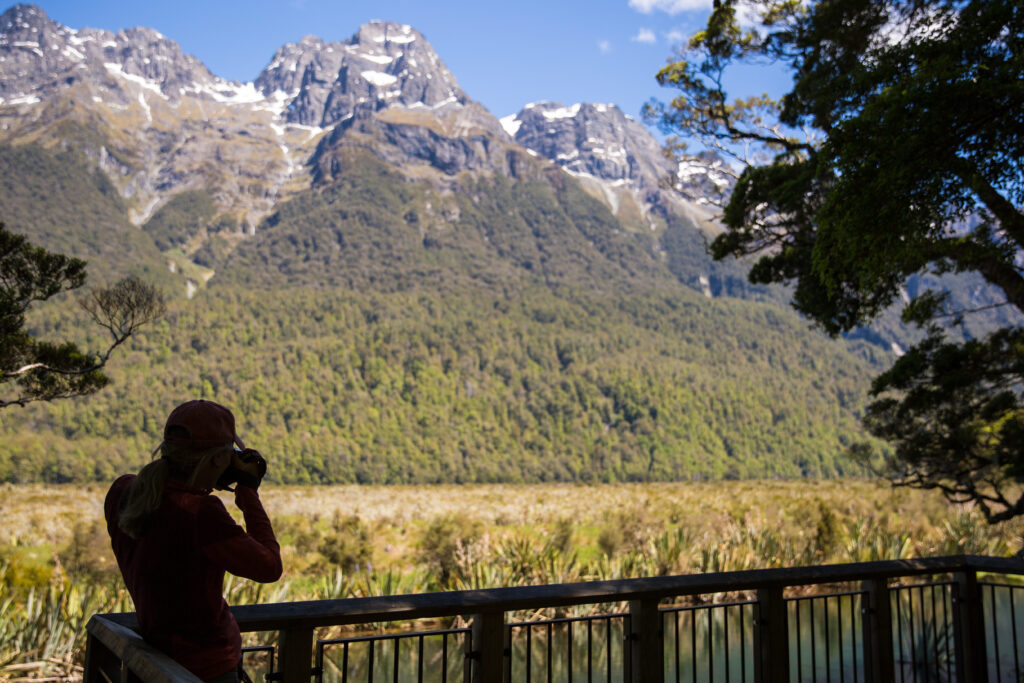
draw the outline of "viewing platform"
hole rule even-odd
[[[1024,621],[1024,560],[961,555],[944,557],[361,598],[238,606],[231,608],[242,632],[267,632],[267,646],[245,649],[246,668],[258,657],[265,672],[252,678],[292,683],[342,681],[346,683],[428,681],[483,683],[538,681],[658,683],[667,681],[891,683],[909,681],[982,683],[1024,680]],[[130,613],[94,615],[89,623],[84,681],[195,682],[199,680],[135,633],[135,615]],[[578,617],[534,618],[540,611],[586,605],[622,606],[604,613]],[[318,638],[319,628],[365,625],[357,636]],[[434,622],[421,630],[410,622],[458,617],[469,626],[439,630]],[[532,614],[528,620],[512,621],[513,615]]]

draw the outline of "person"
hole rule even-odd
[[[241,640],[239,628],[222,594],[225,572],[260,582],[275,582],[282,573],[280,549],[257,490],[267,465],[255,451],[247,450],[236,432],[234,416],[226,407],[212,401],[196,400],[181,404],[168,416],[158,457],[134,474],[120,476],[111,486],[103,504],[107,526],[118,565],[135,606],[141,635],[204,681],[228,682],[240,680]],[[218,496],[210,495],[219,482],[226,488],[226,478],[238,480],[233,497],[244,516],[244,529],[233,520]]]

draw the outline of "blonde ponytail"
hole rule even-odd
[[[142,468],[125,494],[118,519],[118,525],[121,530],[133,539],[138,539],[144,534],[152,515],[162,504],[164,487],[172,477],[182,480],[189,485],[193,485],[196,475],[209,460],[222,451],[231,449],[231,445],[198,450],[164,441],[157,450],[160,456]]]
[[[126,494],[118,520],[118,525],[122,531],[132,538],[137,539],[144,533],[151,515],[158,508],[162,501],[164,487],[170,477],[171,471],[170,462],[162,457],[149,463],[141,469]]]

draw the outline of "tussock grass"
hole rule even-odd
[[[966,553],[1008,555],[1019,549],[1024,520],[991,527],[970,507],[948,505],[939,495],[862,480],[563,485],[265,487],[261,494],[282,543],[286,572],[281,582],[266,587],[231,577],[224,588],[231,604],[410,593],[426,591],[549,583]],[[115,566],[101,515],[106,486],[2,485],[0,497],[0,680],[45,677],[71,680],[80,675],[84,652],[84,626],[91,613],[133,609]],[[608,606],[587,606],[560,611],[573,616]]]

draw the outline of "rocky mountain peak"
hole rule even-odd
[[[34,85],[55,71],[63,71],[74,56],[68,54],[66,49],[68,41],[74,32],[51,20],[42,9],[32,5],[19,4],[12,7],[0,16],[0,97],[7,99],[28,93]]]
[[[158,84],[162,92],[168,95],[178,94],[184,89],[200,84],[207,85],[217,80],[204,64],[194,57],[183,53],[178,43],[149,28],[139,27],[120,31],[114,37],[115,44],[112,55],[126,74],[143,78]]]
[[[370,46],[374,44],[380,45],[386,48],[402,50],[401,46],[409,44],[417,40],[424,41],[423,35],[408,25],[403,25],[386,21],[372,21],[362,25],[352,39],[355,43]]]
[[[26,36],[26,31],[30,33],[37,32],[40,28],[44,28],[48,25],[55,25],[41,8],[28,4],[16,4],[0,15],[0,35],[8,36],[15,35]]]
[[[322,39],[317,36],[312,34],[308,34],[301,39],[297,45],[303,48],[308,49],[318,50],[324,47],[325,43]]]
[[[615,104],[581,103],[566,107],[554,101],[528,104],[518,114],[502,119],[503,126],[517,143],[554,162],[572,174],[593,176],[602,180],[631,182],[637,189],[656,188],[660,180],[671,172],[671,165],[662,155],[659,143],[643,125],[624,114]]]
[[[297,43],[289,43],[280,48],[255,82],[256,89],[268,97],[278,93],[291,100],[284,113],[288,122],[312,126],[328,127],[351,116],[357,107],[377,110],[393,106],[434,109],[463,106],[470,101],[426,39],[412,27],[389,22],[372,22],[362,26],[347,42],[326,42],[313,36],[307,36]]]
[[[676,165],[665,156],[660,143],[646,127],[613,104],[583,103],[567,106],[554,102],[527,104],[519,113],[500,119],[504,129],[516,142],[584,180],[602,184],[607,198],[611,192],[630,191],[643,206],[652,207],[669,203],[678,205],[681,199],[688,198],[692,208],[707,203],[707,197],[719,196],[732,190],[733,177],[724,161],[716,155],[708,153]],[[663,186],[670,177],[677,192],[665,192]],[[615,209],[617,203],[613,200],[608,202]]]
[[[0,15],[0,36],[9,39],[31,39],[50,30],[58,29],[60,25],[50,20],[45,11],[35,5],[25,4],[16,4]]]
[[[9,104],[35,102],[70,84],[83,80],[117,90],[117,85],[110,78],[132,80],[144,84],[170,98],[178,97],[184,89],[210,85],[216,80],[201,62],[192,56],[183,54],[178,44],[152,29],[142,27],[119,31],[116,35],[108,31],[92,29],[73,30],[51,20],[42,9],[32,5],[16,5],[0,16],[0,99]]]

